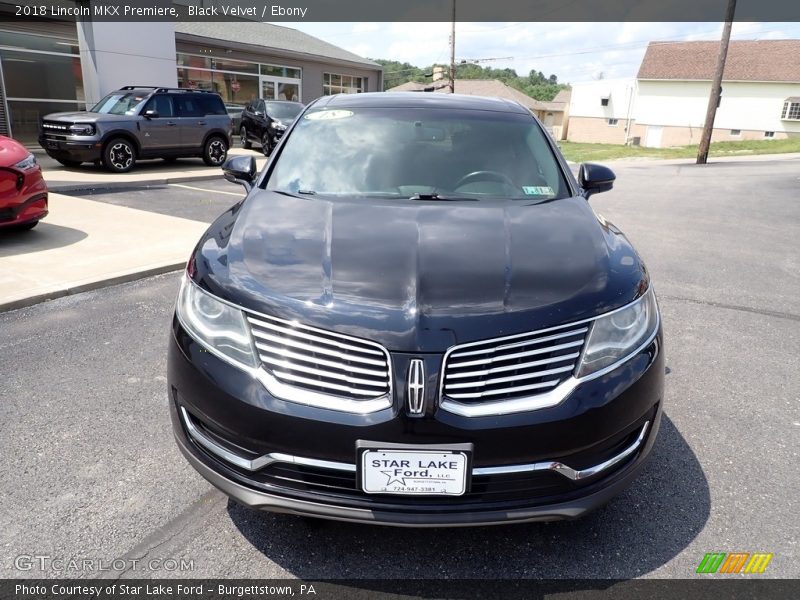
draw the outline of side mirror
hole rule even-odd
[[[157,110],[151,109],[144,112],[143,116],[147,119],[159,118],[159,114]]]
[[[222,167],[224,178],[228,181],[239,184],[244,186],[247,192],[251,190],[256,178],[257,172],[256,159],[252,156],[234,156],[226,161]]]
[[[254,110],[254,115],[260,117],[264,116],[264,115],[263,111],[256,110],[255,112]]]
[[[616,177],[612,170],[602,165],[593,163],[584,163],[580,165],[578,176],[578,182],[583,190],[583,195],[587,200],[592,194],[608,191],[612,189]]]

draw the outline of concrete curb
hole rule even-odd
[[[68,288],[52,291],[0,304],[0,313],[11,311],[32,306],[43,302],[94,290],[134,281],[151,276],[182,270],[185,266],[185,260],[176,263],[159,266],[98,280]]]
[[[196,181],[224,179],[221,174],[200,174],[163,178],[159,178],[135,181],[103,182],[92,181],[84,182],[69,182],[47,181],[48,190],[52,192],[59,193],[93,190],[98,190],[133,189],[151,186],[156,186],[167,185],[173,183],[180,183]]]

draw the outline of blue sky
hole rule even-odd
[[[601,72],[606,79],[635,75],[648,41],[720,39],[722,23],[466,23],[456,23],[456,59],[499,58],[482,64],[499,68],[512,67],[521,75],[526,74],[532,69],[558,75],[560,82],[579,82],[597,78]],[[355,23],[339,22],[335,23],[280,23],[308,33],[362,56],[406,61],[419,66],[448,61],[450,23]],[[733,39],[775,39],[800,38],[800,23],[758,23],[734,23]]]

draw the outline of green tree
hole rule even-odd
[[[519,76],[515,69],[507,68],[500,69],[473,63],[464,63],[456,64],[456,79],[494,79],[499,80],[535,99],[543,101],[551,101],[560,90],[569,88],[569,85],[559,84],[557,75],[553,74],[547,77],[540,71],[534,69],[530,71],[526,77]],[[373,59],[384,67],[384,90],[389,89],[410,81],[432,84],[432,75],[435,65],[421,68],[409,63],[382,59]],[[449,66],[441,65],[444,70],[445,80],[448,76]]]

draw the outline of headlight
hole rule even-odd
[[[659,324],[658,308],[652,286],[643,297],[623,308],[600,317],[594,321],[586,341],[582,360],[576,376],[582,377],[603,369],[627,357],[639,349],[655,332]]]
[[[38,163],[36,157],[31,153],[29,153],[26,158],[25,158],[14,165],[14,168],[21,170],[26,170],[34,168]]]
[[[241,311],[227,304],[221,302],[201,289],[185,276],[180,290],[176,306],[176,313],[181,323],[190,335],[209,350],[225,360],[247,367],[255,367],[257,364],[250,337],[244,317]]]
[[[278,122],[274,121],[270,124],[271,129],[272,128],[278,130],[282,130],[286,129],[286,126]]]
[[[90,124],[74,124],[69,127],[69,133],[73,135],[82,135],[86,136],[90,135],[94,135],[95,131],[94,125]]]

